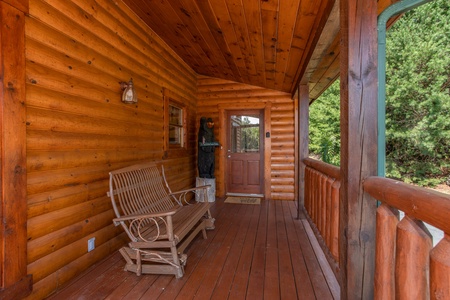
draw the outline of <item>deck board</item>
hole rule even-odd
[[[227,299],[229,290],[232,283],[235,277],[236,271],[238,267],[239,261],[245,241],[249,232],[249,226],[252,220],[253,210],[254,212],[253,207],[247,205],[241,207],[245,209],[243,217],[237,225],[237,232],[234,240],[230,246],[230,251],[229,251],[220,274],[216,283],[212,291],[211,298],[218,299]]]
[[[250,275],[248,284],[247,295],[246,293],[248,299],[263,299],[263,292],[262,283],[264,282],[265,264],[266,250],[267,228],[267,205],[262,204],[259,209],[259,213],[258,220],[252,223],[255,227],[255,241],[252,258]]]
[[[269,202],[268,209],[268,221],[267,234],[266,255],[266,259],[264,287],[264,299],[276,299],[280,297],[280,289],[279,270],[278,257],[277,234],[277,225],[275,213],[275,202]]]
[[[216,230],[208,231],[208,239],[204,240],[200,234],[186,250],[188,258],[184,276],[178,279],[170,275],[147,275],[137,276],[133,273],[123,271],[124,262],[119,253],[115,253],[97,265],[92,267],[49,299],[191,299],[339,299],[339,288],[333,274],[323,261],[323,254],[311,235],[307,222],[297,218],[297,210],[294,202],[282,201],[262,201],[260,205],[229,204],[218,198],[212,207],[212,213],[216,220]]]
[[[314,290],[312,284],[310,280],[305,280],[303,279],[309,277],[309,275],[305,260],[303,256],[303,252],[300,241],[296,238],[292,237],[288,239],[289,245],[290,255],[292,260],[293,270],[298,296],[306,300],[311,299],[315,299],[315,295]],[[295,219],[297,212],[295,209],[294,213],[294,217],[293,219],[290,204],[286,202],[283,206],[283,211],[285,216],[286,224],[286,231],[292,233],[296,232],[295,224],[299,221]]]
[[[313,248],[309,241],[309,238],[302,221],[298,222],[294,222],[295,226],[297,237],[301,244],[303,257],[305,261],[311,283],[312,284],[315,296],[318,299],[333,299],[332,295],[328,287],[325,277],[321,271],[321,268]]]
[[[295,278],[293,270],[293,265],[289,247],[288,239],[285,216],[283,210],[283,203],[277,200],[276,205],[277,235],[278,237],[278,245],[277,245],[279,254],[278,256],[279,260],[279,264],[280,270],[284,270],[280,274],[280,291],[281,299],[294,299],[298,298],[297,292],[295,284]]]

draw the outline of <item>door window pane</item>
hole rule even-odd
[[[231,153],[258,153],[260,145],[259,116],[245,115],[231,115]]]

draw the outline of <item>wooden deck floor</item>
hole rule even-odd
[[[91,268],[49,299],[53,299],[200,299],[339,299],[339,286],[332,272],[329,268],[317,242],[311,235],[311,229],[305,219],[296,219],[297,215],[295,203],[285,201],[262,201],[261,205],[228,204],[218,198],[211,210],[216,220],[216,229],[208,232],[208,240],[203,240],[200,234],[186,251],[188,258],[184,277],[177,279],[173,276],[163,275],[143,275],[138,277],[133,273],[123,271],[124,261],[118,252]]]

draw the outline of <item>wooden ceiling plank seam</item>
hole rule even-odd
[[[323,55],[319,57],[315,57],[311,59],[309,65],[313,65],[313,67],[308,67],[303,76],[301,80],[301,84],[309,84],[317,82],[318,78],[321,78],[321,76],[326,70],[334,59],[340,54],[338,45],[337,49],[331,48],[333,50],[327,51]]]
[[[218,87],[214,90],[224,90],[224,91],[232,89],[236,89],[240,90],[245,89],[265,89],[265,87],[250,85],[240,82],[218,78],[211,77],[207,76],[199,75],[197,76],[198,82],[198,88],[200,89],[204,87],[202,86],[214,86]]]
[[[246,84],[244,83],[216,78],[199,75],[198,78],[199,81],[198,94],[201,99],[202,95],[213,92],[218,92],[222,93],[242,91],[251,91],[264,92],[268,93],[272,95],[289,95],[288,93],[281,91],[268,89],[264,87]]]
[[[262,90],[266,88],[258,86],[257,86],[240,83],[239,82],[229,81],[228,80],[226,84],[222,82],[211,82],[205,85],[205,81],[200,81],[199,84],[197,91],[198,95],[199,95],[206,92],[210,92],[210,89],[214,88],[214,91],[220,90],[239,91],[251,89],[256,90]]]
[[[196,49],[197,53],[200,53],[200,62],[198,67],[194,68],[197,73],[203,73],[210,74],[214,76],[219,77],[220,72],[211,58],[209,53],[202,46],[202,39],[197,39],[196,34],[190,31],[190,29],[184,22],[181,18],[184,14],[179,15],[177,12],[178,11],[172,4],[169,0],[162,1],[163,2],[167,2],[170,9],[166,10],[167,15],[164,19],[165,21],[174,19],[175,25],[178,29],[184,36],[188,43],[185,47]],[[193,30],[197,27],[192,26]]]
[[[199,91],[204,91],[204,87],[208,88],[211,87],[215,87],[214,90],[217,91],[224,90],[222,91],[237,90],[266,90],[267,88],[259,86],[251,85],[245,83],[229,80],[200,75],[197,76],[198,79]],[[287,92],[273,90],[279,93],[287,94],[285,93]]]
[[[302,84],[306,84],[312,80],[313,73],[317,72],[317,68],[319,64],[322,64],[322,59],[329,59],[330,49],[331,45],[336,42],[336,38],[339,34],[340,19],[339,18],[339,1],[335,1],[333,8],[315,48],[312,56],[308,63],[307,67],[300,81]],[[339,40],[337,40],[337,44],[339,48]]]
[[[292,95],[295,93],[296,87],[299,83],[302,75],[306,69],[307,63],[311,57],[325,25],[332,10],[335,1],[327,0],[322,0],[321,3],[320,8],[318,8],[317,16],[314,21],[314,24],[311,31],[315,34],[310,35],[308,39],[306,50],[303,55],[300,63],[296,73],[292,84],[286,83],[286,88],[290,87],[290,91]]]
[[[175,26],[182,32],[188,43],[185,47],[196,49],[197,53],[201,53],[200,63],[194,68],[197,73],[204,73],[209,74],[213,76],[219,77],[219,71],[217,67],[215,67],[215,63],[211,56],[211,52],[207,47],[205,50],[205,43],[202,36],[198,31],[196,26],[191,23],[190,17],[193,13],[191,11],[190,15],[187,10],[182,6],[177,8],[176,6],[181,4],[178,2],[174,4],[169,0],[165,0],[160,2],[166,2],[170,9],[167,9],[168,16],[163,19],[168,20],[166,19],[172,20],[171,16],[176,19]],[[187,20],[189,24],[185,24]]]
[[[309,103],[310,105],[321,96],[321,94],[331,86],[335,81],[339,79],[340,75],[339,71],[335,70],[333,70],[335,74],[336,75],[328,78],[332,78],[331,81],[322,81],[318,84],[316,86],[314,90],[312,91],[314,95],[314,97],[311,97]]]
[[[124,0],[125,4],[139,17],[167,44],[181,59],[189,64],[193,70],[197,71],[198,67],[202,65],[201,57],[198,53],[196,49],[188,48],[180,44],[180,39],[184,39],[188,45],[188,40],[182,35],[175,33],[175,35],[169,34],[163,35],[164,32],[171,32],[170,28],[168,23],[163,21],[157,13],[157,7],[150,8],[145,0],[144,2],[133,0]]]
[[[340,46],[339,44],[340,40],[340,31],[336,30],[338,31],[333,42],[335,44],[335,48],[331,44],[330,49],[335,49],[327,51],[327,56],[331,56],[334,50],[334,57],[331,63],[324,61],[321,61],[319,66],[312,76],[312,80],[314,83],[314,87],[310,89],[311,103],[321,95],[333,82],[339,78],[339,68]],[[379,0],[378,3],[378,7],[377,11],[378,15],[382,12],[389,6],[399,1],[397,0]],[[393,23],[401,17],[398,15],[389,20],[387,27],[389,28]],[[325,57],[326,60],[331,57]],[[323,73],[322,77],[319,75]]]
[[[298,1],[284,0],[280,2],[280,6],[279,11],[280,15],[279,22],[279,28],[278,43],[276,51],[277,56],[276,61],[275,85],[278,89],[282,88],[283,84],[286,80],[286,72],[288,60],[289,60],[290,50],[292,43],[295,25],[298,18],[300,5]]]
[[[102,24],[115,32],[115,34],[125,40],[136,49],[137,53],[141,53],[143,57],[134,57],[141,64],[148,67],[148,63],[157,65],[159,64],[155,64],[155,58],[154,53],[156,56],[156,60],[161,60],[164,64],[166,70],[169,70],[169,74],[163,75],[165,73],[157,69],[151,68],[147,68],[146,74],[151,77],[152,76],[160,77],[164,81],[163,85],[171,86],[172,88],[179,89],[177,85],[172,83],[170,79],[171,74],[176,75],[170,70],[175,66],[180,66],[181,70],[178,68],[175,69],[182,72],[187,67],[189,68],[189,72],[186,71],[186,75],[194,73],[194,70],[186,64],[176,63],[173,62],[184,61],[179,55],[175,56],[179,59],[167,60],[167,57],[155,51],[151,45],[155,45],[162,41],[166,47],[175,53],[165,41],[158,37],[158,42],[155,43],[155,40],[148,37],[144,40],[140,32],[136,27],[140,27],[130,16],[126,16],[123,12],[117,5],[109,6],[109,10],[105,7],[99,6],[99,9],[95,13],[95,18]],[[94,4],[92,0],[71,0],[86,9],[92,8]],[[184,93],[190,97],[194,95],[194,90],[183,90]],[[183,86],[189,86],[191,82],[184,78],[179,81],[188,84]],[[115,20],[120,20],[119,24],[113,26]],[[129,26],[123,26],[124,22]],[[151,30],[149,26],[147,26],[147,30]],[[117,12],[113,15],[112,15],[113,11]],[[148,62],[143,62],[148,59]],[[154,33],[152,34],[158,36]]]
[[[264,49],[263,42],[262,25],[261,14],[260,1],[242,1],[245,16],[247,23],[248,30],[250,43],[252,49],[253,59],[258,80],[257,82],[259,86],[266,86],[265,66],[264,61]]]
[[[278,12],[279,10],[279,5],[278,0],[262,0],[261,3],[261,10],[273,11],[274,13],[275,11]]]
[[[318,15],[318,11],[317,2],[313,0],[302,0],[300,4],[298,19],[296,25],[294,32],[294,36],[292,40],[291,53],[289,58],[289,62],[288,67],[286,70],[286,78],[288,78],[294,82],[295,76],[303,61],[305,52],[307,48],[308,41],[310,38],[314,26],[314,22]],[[283,83],[284,87],[288,85]]]
[[[340,74],[339,70],[340,62],[339,56],[335,56],[333,61],[318,80],[317,80],[313,86],[310,86],[310,98],[311,102],[318,98],[339,76]]]
[[[232,25],[231,17],[228,10],[225,0],[218,0],[214,1],[215,5],[211,5],[213,11],[219,24],[226,41],[228,41],[229,48],[239,70],[242,77],[236,79],[235,81],[237,81],[249,83],[250,81],[244,59],[244,57],[238,42],[238,38],[234,29]],[[208,1],[211,3],[211,0]]]
[[[238,98],[245,99],[255,97],[276,97],[281,95],[286,95],[286,93],[275,90],[265,89],[258,90],[256,89],[247,89],[245,90],[225,91],[216,92],[218,91],[213,91],[201,94],[201,98],[206,99],[217,99],[226,98],[233,99],[231,98],[238,99]]]
[[[176,53],[178,57],[182,58],[183,61],[185,61],[185,57],[181,55],[178,49],[178,45],[176,48],[172,43],[172,39],[168,39],[168,37],[162,38],[161,33],[161,29],[155,31],[155,24],[161,22],[159,15],[155,14],[153,10],[149,10],[149,7],[145,4],[139,4],[132,0],[123,0],[126,6],[147,25],[155,34],[157,36],[175,53]],[[168,32],[169,30],[168,24],[162,23],[165,28],[164,31]],[[191,69],[193,64],[190,64]]]
[[[256,85],[255,81],[256,71],[253,60],[253,56],[250,45],[247,25],[245,19],[245,13],[243,12],[243,8],[241,0],[227,0],[226,3],[227,7],[234,30],[237,37],[238,44],[241,49],[241,53],[243,54],[243,58],[246,68],[249,79],[248,83]]]
[[[178,53],[182,59],[188,62],[192,61],[192,68],[198,73],[200,68],[207,68],[209,74],[215,74],[213,69],[210,67],[212,63],[208,56],[204,52],[198,43],[193,43],[194,38],[192,35],[182,23],[168,1],[152,1],[151,4],[144,0],[127,0],[136,2],[138,6],[144,7],[147,17],[145,21],[151,23],[150,27],[161,37],[166,40],[168,45]],[[211,63],[205,64],[204,62],[208,61]]]
[[[234,76],[225,76],[224,80],[225,79],[238,79],[242,77],[238,68],[233,58],[233,55],[227,43],[221,27],[213,11],[209,1],[200,1],[196,3],[203,17],[204,21],[210,29],[212,35],[215,40],[217,45],[219,49],[221,49],[220,53],[222,54]]]
[[[329,48],[326,52],[326,55],[324,55],[320,62],[315,68],[315,70],[311,77],[310,76],[309,82],[312,83],[318,82],[323,76],[324,72],[325,74],[332,63],[336,60],[340,53],[340,34],[338,34],[335,39],[335,41],[331,44]]]
[[[143,20],[131,9],[124,3],[116,3],[112,5],[109,3],[104,3],[102,7],[96,0],[72,0],[79,6],[96,18],[102,22],[106,18],[111,18],[119,21],[121,27],[122,26],[128,28],[134,33],[135,39],[139,39],[149,45],[153,45],[153,47],[149,47],[146,50],[175,67],[175,69],[182,70],[186,76],[191,76],[195,74],[195,72],[190,65],[189,65],[160,37],[150,28],[147,23]],[[140,22],[135,20],[134,16],[138,16]],[[146,35],[144,36],[140,33],[145,30]],[[168,61],[167,57],[174,57]]]
[[[274,88],[275,84],[274,83],[275,76],[276,51],[278,36],[277,28],[278,18],[278,10],[267,10],[261,9],[262,24],[263,34],[264,47],[265,67],[267,87]]]
[[[230,82],[232,81],[223,79],[219,78],[216,78],[200,74],[197,75],[197,80],[198,86],[205,85],[215,84],[219,84],[223,82]]]
[[[211,62],[211,66],[214,70],[217,77],[221,77],[224,75],[218,75],[221,73],[228,75],[232,71],[222,53],[222,50],[218,46],[215,39],[201,14],[197,5],[191,0],[169,0],[173,9],[183,23],[194,38],[193,43],[198,43],[200,47]]]
[[[309,87],[310,95],[310,99],[315,99],[319,97],[321,93],[325,91],[325,89],[322,90],[323,87],[327,87],[333,82],[329,83],[324,81],[330,80],[334,81],[339,75],[339,70],[330,70],[330,68],[327,68],[322,74],[322,76],[313,82],[310,82]],[[329,67],[339,67],[339,57],[335,57],[335,59],[332,64],[329,65]]]
[[[259,85],[261,84],[260,77],[256,68],[256,63],[255,58],[254,47],[252,47],[251,36],[251,32],[249,26],[249,20],[248,20],[244,5],[242,0],[238,0],[237,3],[239,4],[235,7],[239,8],[241,18],[239,18],[239,20],[243,20],[243,24],[241,24],[242,28],[243,29],[245,33],[245,37],[243,37],[243,41],[244,40],[246,45],[246,49],[248,49],[249,57],[249,63],[251,68],[250,75],[252,79],[252,84],[255,85]]]

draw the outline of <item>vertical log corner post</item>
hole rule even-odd
[[[377,19],[377,0],[340,0],[341,46],[340,58],[341,116],[341,147],[340,232],[341,299],[373,299],[374,293],[375,220],[376,212],[376,201],[363,191],[363,180],[369,176],[376,175],[377,161]]]
[[[27,227],[26,170],[26,114],[25,99],[26,95],[25,88],[26,82],[25,59],[25,17],[28,13],[28,0],[0,0],[0,77],[0,123],[1,135],[0,146],[1,154],[0,179],[1,183],[0,192],[0,258],[0,299],[20,299],[28,295],[32,288],[32,279],[27,274]]]
[[[298,112],[299,132],[299,169],[299,189],[298,218],[300,215],[300,211],[304,209],[305,199],[305,165],[303,160],[309,157],[309,86],[305,84],[299,84],[298,100],[299,106]]]

